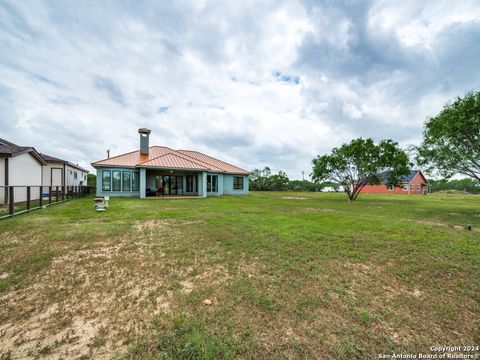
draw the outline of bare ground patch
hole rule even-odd
[[[290,200],[306,200],[309,198],[305,197],[291,196],[283,196],[285,197],[280,197],[281,199]]]
[[[305,207],[301,209],[308,212],[338,212],[337,210],[328,208],[321,208],[309,207]]]
[[[190,238],[190,233],[185,232],[185,225],[201,224],[197,221],[178,221],[156,220],[136,223],[136,229],[146,233],[141,236],[127,235],[109,244],[105,244],[105,238],[101,242],[89,244],[87,248],[69,251],[65,254],[55,258],[48,268],[37,275],[32,285],[16,291],[8,292],[1,296],[0,323],[0,354],[5,357],[15,359],[40,357],[48,359],[71,358],[112,358],[126,350],[130,340],[141,334],[155,317],[166,318],[177,309],[179,297],[188,295],[200,288],[222,283],[229,279],[228,271],[220,265],[207,265],[200,251],[196,260],[189,265],[178,263],[177,259],[166,259],[164,251],[180,245],[185,238]],[[2,273],[2,277],[8,277],[8,273]]]
[[[453,224],[437,221],[427,221],[421,220],[423,221],[417,221],[417,223],[425,225],[435,226],[439,227],[450,228],[458,231],[467,230],[467,225],[463,225]],[[480,232],[480,226],[472,226],[472,231]]]

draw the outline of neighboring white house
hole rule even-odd
[[[34,200],[38,199],[41,193],[40,186],[44,186],[42,192],[45,194],[47,186],[82,186],[87,185],[87,175],[88,171],[73,163],[50,156],[38,153],[33,147],[29,147],[19,146],[10,142],[0,138],[0,203],[8,203],[9,197],[8,186],[14,186],[14,202],[22,202],[27,200],[27,186],[31,186],[31,199]]]
[[[40,154],[47,164],[44,168],[42,184],[45,186],[87,186],[87,178],[88,170],[70,162],[48,155]]]
[[[5,203],[8,198],[8,192],[5,187],[8,186],[17,186],[21,187],[32,186],[40,186],[42,183],[42,175],[43,167],[47,164],[40,154],[32,147],[19,146],[0,138],[0,201]],[[26,201],[26,190],[19,189],[15,193],[15,201]],[[41,190],[37,189],[36,194],[32,193],[32,199],[39,196],[38,195]]]

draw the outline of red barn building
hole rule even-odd
[[[389,187],[385,179],[381,184],[377,185],[367,185],[360,191],[363,193],[386,194],[426,194],[430,193],[430,186],[426,178],[420,170],[414,170],[408,175],[401,178],[402,186]]]

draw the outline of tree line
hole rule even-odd
[[[266,167],[263,169],[253,169],[249,178],[249,189],[253,191],[305,191],[318,192],[328,187],[335,191],[339,191],[339,185],[333,182],[328,181],[324,182],[314,182],[307,180],[290,180],[284,171],[280,171],[277,173],[272,173],[270,167]]]
[[[408,175],[414,164],[423,167],[427,174],[444,176],[444,180],[431,182],[433,189],[448,189],[465,190],[478,193],[480,178],[480,92],[472,92],[445,105],[442,111],[436,116],[428,119],[424,124],[422,144],[410,147],[410,154],[391,139],[383,140],[376,144],[372,139],[358,138],[333,149],[330,154],[320,155],[312,160],[312,182],[290,181],[283,171],[273,175],[268,167],[262,170],[257,169],[252,172],[250,182],[251,190],[282,190],[307,189],[311,191],[319,191],[327,183],[334,184],[346,193],[349,201],[354,201],[365,186],[383,183],[389,186],[400,186],[402,177]],[[448,180],[456,174],[467,176],[462,180]]]

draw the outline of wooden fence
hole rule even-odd
[[[34,210],[43,208],[47,206],[82,197],[88,196],[94,192],[94,188],[86,186],[0,186],[0,219],[7,218]]]

